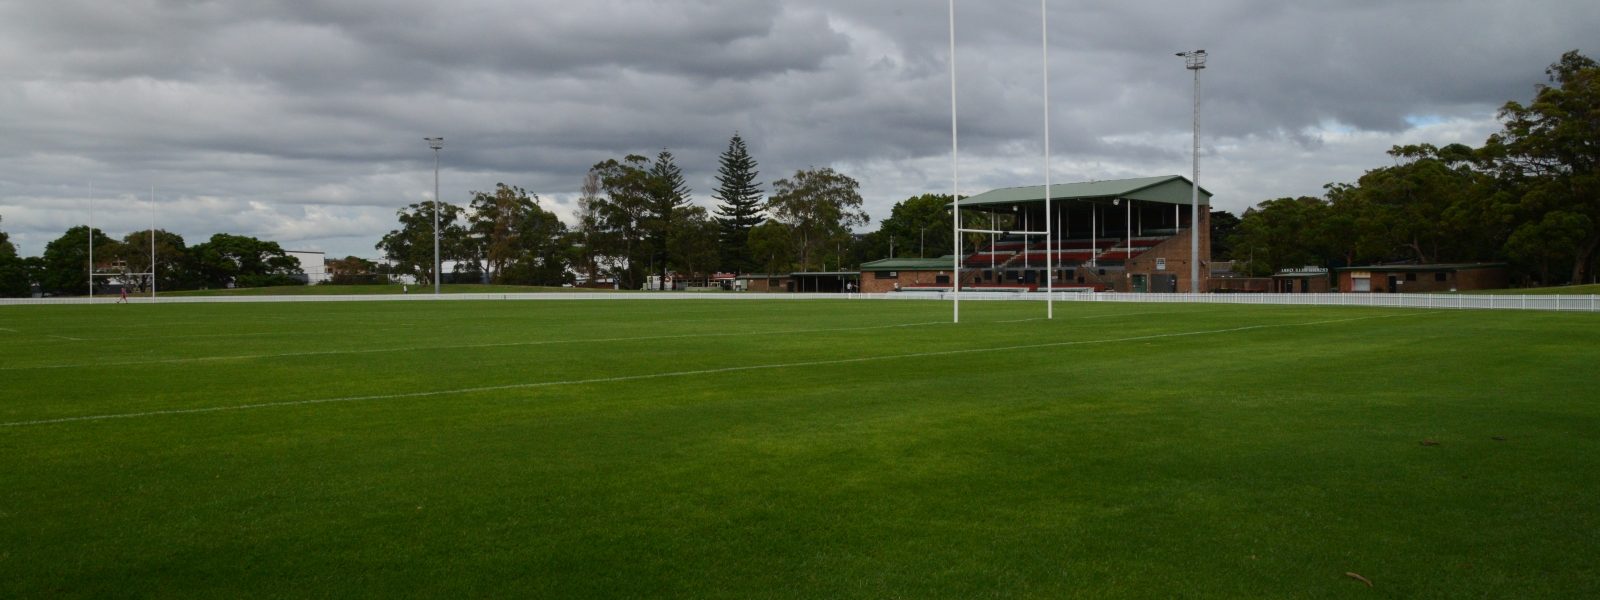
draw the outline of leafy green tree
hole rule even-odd
[[[9,240],[9,235],[0,229],[0,259],[7,258],[17,258],[17,251],[14,245]],[[3,223],[3,216],[0,216],[0,223]]]
[[[1520,195],[1518,224],[1507,242],[1508,252],[1526,260],[1537,255],[1541,264],[1559,258],[1570,265],[1569,282],[1590,281],[1600,249],[1600,115],[1600,65],[1575,50],[1566,53],[1545,71],[1552,85],[1540,87],[1530,105],[1510,101],[1499,111],[1504,130],[1489,137],[1483,155],[1495,168],[1504,184],[1525,191]],[[1537,250],[1531,247],[1541,243],[1566,247]],[[1559,230],[1561,235],[1541,236]]]
[[[439,250],[441,262],[470,260],[466,239],[466,230],[461,223],[462,209],[454,205],[425,200],[396,212],[401,227],[384,235],[376,246],[393,265],[393,273],[415,276],[419,284],[432,285],[436,275],[433,268],[434,252],[434,210],[438,211]]]
[[[18,255],[14,245],[10,242],[8,236],[4,231],[0,231],[0,297],[27,297],[30,293],[30,276],[24,260]]]
[[[1537,281],[1546,284],[1555,281],[1554,270],[1575,261],[1574,250],[1580,247],[1583,240],[1594,225],[1586,215],[1565,211],[1548,211],[1540,221],[1521,224],[1506,242],[1505,248],[1513,263],[1526,272],[1537,274]]]
[[[354,256],[348,256],[341,259],[332,259],[327,261],[327,265],[330,276],[330,283],[338,285],[371,284],[382,282],[379,265],[373,261]]]
[[[602,211],[606,200],[600,196],[601,187],[598,174],[593,171],[586,174],[577,203],[576,224],[569,237],[573,255],[573,266],[589,281],[597,281],[603,276],[611,275],[619,268],[619,261],[606,250],[619,245],[612,241],[613,233],[606,228]]]
[[[84,295],[88,293],[89,255],[88,246],[90,239],[88,226],[77,226],[69,229],[59,238],[47,243],[39,265],[38,281],[43,292],[55,295]],[[113,258],[108,254],[116,242],[97,227],[93,233],[96,267],[113,264]]]
[[[1470,161],[1473,151],[1465,146],[1453,145],[1441,150],[1427,144],[1392,148],[1389,152],[1399,163],[1393,166],[1370,170],[1359,179],[1354,187],[1343,189],[1335,201],[1352,203],[1356,217],[1354,223],[1359,233],[1360,252],[1381,259],[1410,259],[1423,263],[1472,259],[1471,243],[1480,224],[1460,209],[1476,196],[1487,193],[1488,178],[1474,169]]]
[[[775,181],[768,207],[776,220],[790,227],[795,240],[800,268],[804,270],[821,265],[823,260],[831,258],[829,251],[851,243],[850,234],[852,228],[869,222],[869,217],[861,208],[863,201],[858,191],[859,183],[854,179],[825,167],[797,171],[793,177]]]
[[[522,188],[499,183],[494,194],[475,192],[472,201],[467,240],[468,253],[482,261],[482,270],[490,280],[500,283],[529,283],[550,284],[563,282],[568,261],[562,240],[567,230],[557,217],[538,206],[538,197],[529,195]]]
[[[744,141],[737,133],[730,139],[728,149],[720,156],[718,173],[715,178],[718,186],[711,195],[720,202],[716,208],[717,220],[720,228],[721,255],[723,268],[741,272],[754,268],[756,261],[748,246],[749,232],[763,221],[763,195],[760,182],[756,181],[758,164],[749,154]]]
[[[296,285],[303,283],[296,276],[303,274],[297,259],[287,255],[277,242],[260,240],[249,236],[220,233],[214,235],[207,241],[190,248],[204,285],[211,287],[262,287]]]
[[[1235,232],[1227,242],[1232,250],[1232,259],[1246,262],[1248,272],[1254,275],[1267,275],[1280,269],[1310,265],[1324,265],[1328,263],[1327,243],[1322,225],[1329,212],[1329,203],[1321,198],[1309,197],[1270,199],[1246,210]]]
[[[691,205],[678,210],[675,219],[676,225],[669,240],[669,246],[673,268],[689,275],[709,274],[715,271],[721,258],[719,237],[722,230],[719,223],[702,207]]]
[[[758,268],[769,274],[785,273],[791,270],[794,264],[796,255],[796,237],[791,227],[773,219],[769,219],[751,230],[748,241],[748,246],[758,261]]]
[[[182,237],[178,234],[159,229],[154,232],[156,257],[155,269],[157,289],[164,291],[196,288],[201,281],[196,271],[194,262]],[[129,233],[111,249],[111,254],[119,263],[118,268],[122,273],[119,278],[141,292],[149,289],[151,265],[151,230],[143,230]]]
[[[1240,219],[1230,212],[1222,210],[1211,210],[1209,216],[1210,226],[1211,251],[1213,256],[1224,257],[1231,255],[1231,250],[1228,245],[1228,241],[1240,223]]]
[[[868,259],[911,256],[926,257],[937,257],[952,253],[954,247],[952,217],[948,205],[951,201],[951,196],[946,194],[924,194],[909,198],[894,205],[888,218],[883,220],[875,235],[869,235],[866,241]],[[967,226],[974,226],[969,219],[974,215],[968,214]]]
[[[651,205],[654,182],[649,171],[649,159],[639,155],[629,155],[620,161],[613,159],[596,164],[590,171],[590,175],[598,184],[598,189],[605,195],[590,196],[580,211],[580,235],[596,264],[601,265],[622,289],[637,289],[641,284],[652,257],[652,250],[644,238],[651,225]]]

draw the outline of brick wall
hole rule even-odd
[[[948,281],[940,283],[937,278],[942,275],[947,276],[951,273],[950,269],[942,271],[897,271],[897,277],[891,279],[887,276],[889,271],[876,272],[872,271],[862,271],[861,276],[861,291],[865,293],[876,293],[891,292],[895,290],[897,284],[901,287],[918,287],[949,286]],[[974,284],[979,272],[963,269],[962,274],[962,280],[968,285]]]
[[[1107,281],[1108,285],[1115,282],[1115,291],[1131,291],[1132,275],[1143,274],[1151,276],[1162,275],[1178,275],[1177,288],[1179,292],[1187,293],[1195,289],[1190,283],[1190,229],[1182,229],[1174,236],[1139,255],[1127,263],[1126,273],[1129,277],[1123,277],[1121,282]],[[1200,290],[1209,289],[1209,260],[1211,249],[1209,234],[1209,211],[1202,207],[1199,246],[1202,263],[1199,268]],[[1165,259],[1165,270],[1156,270],[1157,259]]]

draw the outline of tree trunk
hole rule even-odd
[[[1600,231],[1597,231],[1580,244],[1574,261],[1571,284],[1583,284],[1589,276],[1589,269],[1597,250],[1600,246]]]
[[[1414,238],[1408,246],[1416,253],[1420,264],[1429,264],[1430,262],[1422,247],[1420,241]]]

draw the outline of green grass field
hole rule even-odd
[[[1095,303],[1060,303],[1051,322],[1038,302],[964,302],[962,324],[949,324],[949,304],[930,301],[668,300],[0,306],[0,598],[18,597],[892,597],[1596,597],[1600,583],[1600,314]]]

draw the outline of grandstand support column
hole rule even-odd
[[[1048,25],[1047,0],[1041,0],[1042,61],[1044,114],[1044,140],[1043,151],[1044,187],[1046,254],[1045,280],[1047,295],[1047,320],[1053,319],[1053,281],[1054,255],[1052,217],[1050,147],[1050,118],[1048,44]]]
[[[954,0],[949,0],[949,61],[951,92],[952,172],[952,185],[954,249],[952,275],[952,297],[953,323],[959,323],[960,277],[960,270],[962,258],[961,217],[959,186],[959,174],[956,85],[955,26]]]
[[[1091,245],[1089,254],[1090,256],[1090,267],[1098,267],[1098,204],[1091,204]]]

